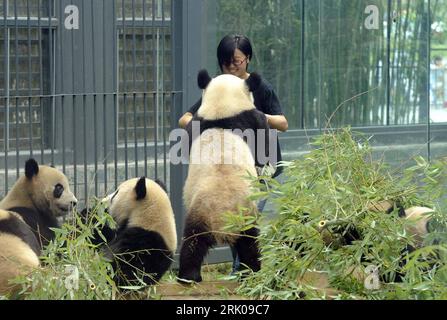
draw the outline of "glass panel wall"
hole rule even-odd
[[[216,74],[220,73],[216,59],[217,42],[226,34],[245,34],[251,39],[254,49],[254,57],[248,71],[257,71],[272,84],[280,100],[284,112],[289,122],[289,132],[280,135],[286,159],[294,158],[306,150],[309,137],[327,128],[350,126],[371,136],[371,142],[381,157],[383,153],[392,162],[401,162],[417,155],[429,156],[442,154],[441,150],[435,143],[445,144],[447,118],[443,118],[445,99],[446,62],[439,58],[447,59],[446,22],[447,0],[320,0],[316,1],[296,0],[265,0],[255,1],[218,0],[205,2],[206,21],[202,38],[202,45],[205,55],[202,64]]]
[[[447,133],[444,124],[447,123],[447,0],[430,0],[431,12],[430,44],[431,48],[430,53],[430,119],[433,124],[430,128],[430,152],[433,157],[440,157],[446,155],[446,149]]]

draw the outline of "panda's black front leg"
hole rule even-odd
[[[235,245],[241,264],[240,269],[244,268],[244,265],[248,267],[255,272],[260,270],[261,266],[260,259],[260,254],[257,239],[259,232],[258,228],[252,228],[252,229],[242,232],[240,238],[236,241]]]
[[[91,242],[92,244],[97,245],[108,243],[113,240],[116,236],[117,232],[116,230],[111,228],[106,224],[99,229],[95,228],[93,231]],[[81,218],[84,224],[91,226],[95,225],[97,222],[97,218],[93,212],[87,208],[84,208],[80,213]],[[105,239],[105,242],[99,234],[99,230]],[[106,209],[105,212],[108,213]]]
[[[210,231],[210,230],[204,223],[196,221],[188,217],[186,220],[182,246],[180,252],[180,259],[178,279],[179,282],[187,283],[192,282],[202,282],[201,271],[201,267],[204,259],[208,252],[209,248],[215,245],[215,240]]]

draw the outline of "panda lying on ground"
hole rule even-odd
[[[38,256],[40,255],[42,247],[48,244],[54,237],[54,232],[49,228],[60,227],[56,217],[65,216],[78,201],[70,190],[67,177],[55,168],[40,165],[33,159],[29,159],[25,165],[25,176],[20,177],[7,195],[0,203],[0,294],[7,294],[12,292],[14,288],[7,283],[16,276],[33,268],[39,266]]]
[[[426,235],[432,231],[430,225],[432,220],[430,216],[434,211],[433,209],[425,207],[413,207],[405,209],[397,203],[389,201],[383,201],[383,202],[370,206],[368,209],[375,212],[383,212],[387,214],[391,214],[395,213],[401,218],[405,219],[409,222],[406,226],[406,231],[410,239],[412,239],[415,246],[407,245],[402,249],[399,264],[401,269],[405,266],[407,254],[410,253],[423,246],[423,241]],[[354,225],[340,225],[332,230],[333,233],[329,236],[324,231],[324,226],[320,225],[321,234],[324,242],[327,246],[331,246],[335,249],[340,246],[351,245],[354,241],[363,240],[363,235]],[[405,274],[398,270],[397,269],[395,276],[394,282],[401,282]],[[362,258],[363,263],[368,261],[363,256]]]
[[[117,223],[117,229],[112,229],[106,225],[101,231],[108,242],[103,247],[106,257],[110,259],[116,273],[115,280],[118,286],[142,285],[137,279],[141,279],[148,285],[158,282],[171,265],[174,259],[174,255],[177,245],[176,227],[171,203],[162,183],[142,177],[128,180],[122,183],[115,192],[114,192],[102,200],[107,203],[109,213]],[[97,234],[92,243],[103,243],[102,239]],[[87,211],[85,208],[81,215],[86,216]]]

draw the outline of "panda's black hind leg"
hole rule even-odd
[[[241,264],[239,272],[246,267],[247,267],[255,272],[260,270],[261,266],[260,259],[260,254],[257,239],[259,231],[256,227],[241,233],[241,235],[236,242],[235,245]]]
[[[168,248],[161,235],[153,231],[148,231],[140,228],[132,227],[124,230],[120,232],[116,239],[111,242],[109,246],[110,254],[113,254],[113,261],[112,265],[116,271],[116,276],[115,281],[119,286],[138,285],[142,285],[138,278],[148,285],[156,284],[169,268],[173,261],[173,254]]]
[[[186,220],[182,246],[180,252],[180,257],[178,281],[183,283],[200,282],[202,281],[201,272],[201,267],[204,259],[207,254],[209,249],[215,245],[215,240],[211,233],[209,228],[202,222],[193,221],[193,219],[187,218]]]

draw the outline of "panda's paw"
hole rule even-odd
[[[186,284],[190,285],[195,284],[201,282],[202,282],[202,278],[200,275],[197,277],[193,277],[181,276],[177,276],[176,278],[178,282],[182,284]]]
[[[181,284],[186,284],[190,285],[195,283],[195,281],[191,280],[178,277],[176,277],[177,282],[179,282]]]

